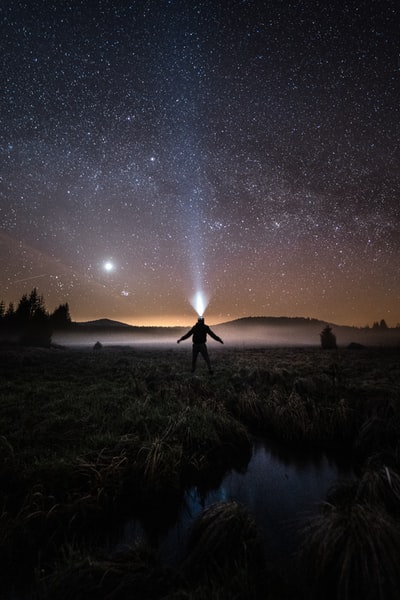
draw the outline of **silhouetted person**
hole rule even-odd
[[[207,365],[209,372],[212,373],[211,365],[206,344],[207,340],[207,333],[214,339],[222,344],[223,342],[205,323],[203,317],[199,317],[197,322],[190,331],[177,340],[178,345],[182,341],[193,335],[192,358],[192,372],[194,372],[196,367],[197,357],[199,353],[202,355]]]

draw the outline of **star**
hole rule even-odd
[[[108,272],[109,273],[115,270],[115,266],[113,262],[108,260],[103,263],[103,267],[104,271]]]

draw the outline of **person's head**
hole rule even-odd
[[[204,324],[204,318],[203,316],[199,316],[198,321],[196,321],[200,324]]]

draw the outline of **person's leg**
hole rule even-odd
[[[213,372],[212,371],[210,360],[208,353],[207,347],[205,343],[203,345],[202,343],[199,349],[199,350],[205,361],[207,365],[209,372]]]
[[[199,345],[197,344],[193,344],[192,351],[192,372],[194,372],[196,368],[197,357],[199,352]]]

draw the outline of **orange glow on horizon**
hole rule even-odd
[[[345,326],[358,328],[371,327],[375,321],[381,321],[380,316],[373,320],[359,313],[357,320],[343,315],[338,316],[322,314],[323,315],[299,314],[285,314],[271,311],[271,313],[257,314],[235,314],[229,313],[222,315],[204,315],[206,324],[213,326],[244,318],[255,318],[259,317],[272,318],[301,318],[324,321],[339,326]],[[192,327],[198,319],[197,313],[190,316],[185,314],[180,316],[172,315],[155,315],[151,316],[145,315],[134,317],[130,315],[110,316],[102,316],[88,317],[80,315],[79,317],[72,315],[72,320],[78,322],[85,322],[105,318],[123,323],[128,325],[140,327]],[[392,328],[397,326],[398,322],[385,318],[387,325]]]
[[[72,315],[72,320],[78,322],[85,322],[105,318],[133,326],[144,327],[190,327],[194,325],[198,318],[197,314],[193,314],[192,318],[188,316],[179,317],[172,315],[168,316],[164,315],[152,316],[144,316],[135,318],[125,315],[120,316],[87,318],[85,317],[75,318]],[[231,317],[227,316],[223,317],[215,317],[210,316],[208,319],[206,314],[205,317],[205,322],[210,326],[233,320],[241,317]]]

